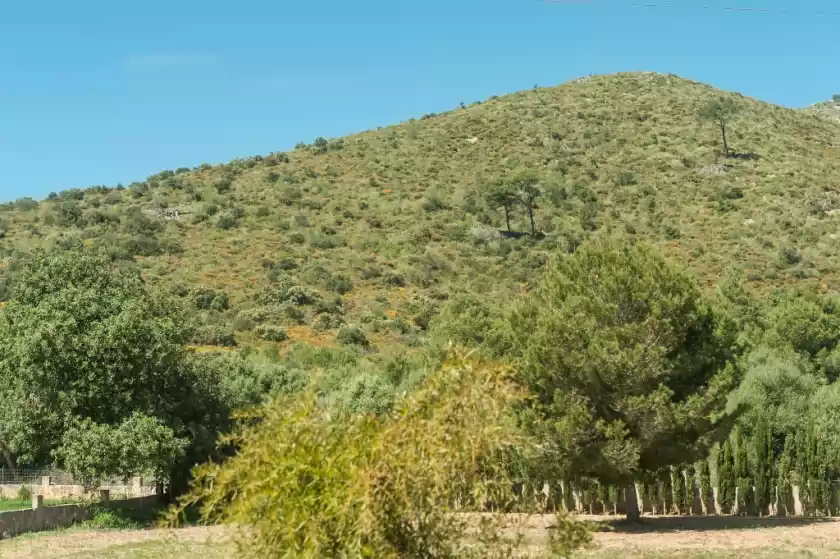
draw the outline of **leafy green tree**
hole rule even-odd
[[[113,263],[103,252],[74,248],[67,251],[37,252],[28,259],[17,277],[12,298],[0,313],[0,434],[4,451],[23,464],[45,464],[65,441],[84,418],[97,425],[120,426],[136,413],[162,422],[176,439],[187,439],[190,443],[174,466],[170,479],[184,480],[193,464],[214,454],[218,432],[228,424],[229,411],[214,371],[202,367],[198,359],[192,358],[185,346],[192,334],[192,326],[174,300],[148,289],[135,265]]]
[[[811,402],[821,385],[819,378],[811,372],[808,363],[795,354],[759,347],[744,358],[741,365],[744,375],[742,383],[730,396],[728,406],[729,410],[743,409],[742,427],[749,428],[765,418],[771,421],[771,429],[779,436],[795,431],[802,423],[803,419],[808,416]]]
[[[102,480],[116,477],[125,480],[136,474],[149,474],[160,480],[166,479],[177,461],[182,458],[189,440],[175,437],[172,429],[163,424],[161,420],[140,414],[134,414],[117,426],[93,423],[89,418],[70,426],[63,437],[61,446],[54,453],[57,458],[72,475],[87,488],[95,488]]]
[[[724,157],[730,157],[730,152],[727,140],[727,125],[737,113],[740,107],[730,97],[722,97],[711,101],[702,106],[698,111],[697,115],[699,119],[713,122],[719,125],[722,137]]]
[[[509,316],[509,358],[515,363],[522,383],[534,394],[522,414],[523,423],[544,442],[544,466],[560,477],[571,474],[591,476],[606,482],[626,484],[631,498],[636,496],[632,481],[654,471],[705,455],[712,444],[727,434],[737,414],[723,414],[725,399],[735,380],[731,364],[731,329],[723,326],[704,301],[690,276],[647,247],[614,240],[592,242],[555,262],[532,292]],[[635,503],[630,502],[628,516],[636,517]]]

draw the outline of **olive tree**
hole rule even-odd
[[[687,463],[704,456],[713,443],[727,434],[737,412],[725,414],[726,399],[736,380],[731,363],[732,329],[706,305],[692,277],[647,247],[616,240],[600,240],[585,245],[573,254],[556,260],[530,294],[509,316],[509,354],[522,382],[533,395],[522,410],[522,421],[542,441],[542,466],[557,479],[570,476],[593,477],[607,483],[627,486],[629,518],[639,517],[634,480],[669,466]]]

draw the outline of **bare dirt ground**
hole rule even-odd
[[[226,536],[224,527],[190,527],[176,530],[161,529],[118,531],[67,530],[48,533],[32,534],[0,542],[0,559],[38,559],[119,557],[138,558],[155,557],[159,559],[198,557],[213,559],[232,556],[232,549]]]
[[[667,518],[645,518],[641,524],[628,524],[610,517],[587,517],[581,519],[598,523],[599,530],[595,535],[595,548],[578,553],[581,558],[628,559],[674,558],[691,559],[757,558],[762,559],[786,559],[812,557],[840,558],[840,519],[775,519],[699,517]],[[0,542],[0,556],[4,559],[112,558],[135,559],[151,559],[199,557],[203,559],[220,559],[234,556],[234,549],[223,527],[191,527],[177,530],[100,531],[71,530],[31,535]],[[552,524],[553,516],[521,518],[531,557],[540,557],[546,538],[546,528]]]

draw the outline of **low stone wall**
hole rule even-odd
[[[13,499],[18,496],[21,488],[26,488],[32,495],[43,495],[45,499],[50,500],[73,498],[81,498],[88,495],[83,486],[79,485],[53,484],[49,476],[44,476],[39,484],[0,484],[0,499]],[[138,477],[133,479],[130,485],[104,485],[99,488],[108,490],[113,498],[124,498],[143,497],[156,494],[156,490],[154,486],[143,485],[143,479]]]
[[[0,539],[10,537],[29,532],[68,527],[75,523],[90,519],[94,513],[91,505],[65,505],[44,507],[42,496],[34,496],[32,509],[0,513]],[[110,496],[106,494],[106,500],[95,503],[95,506],[113,509],[130,509],[151,507],[160,502],[160,498],[156,495],[112,501],[108,500]]]

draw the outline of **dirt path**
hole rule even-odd
[[[596,548],[582,556],[630,559],[638,557],[794,557],[840,557],[840,519],[761,519],[700,517],[690,518],[647,518],[639,525],[631,525],[606,517],[580,517],[584,519],[602,523],[603,530],[595,534]],[[47,534],[36,534],[0,542],[0,557],[7,559],[109,558],[158,559],[197,557],[211,559],[232,557],[232,549],[224,527],[190,527],[177,530],[103,531],[72,530]],[[551,525],[553,517],[529,517],[523,526],[528,546],[536,558],[544,545],[547,527]]]
[[[225,540],[224,527],[189,527],[176,530],[167,530],[161,529],[129,531],[106,531],[70,530],[51,533],[33,534],[0,542],[0,558],[5,559],[45,559],[93,556],[100,552],[124,548],[142,549],[145,544],[154,544],[150,549],[159,548],[163,551],[168,548],[188,549],[192,548],[223,547]]]

